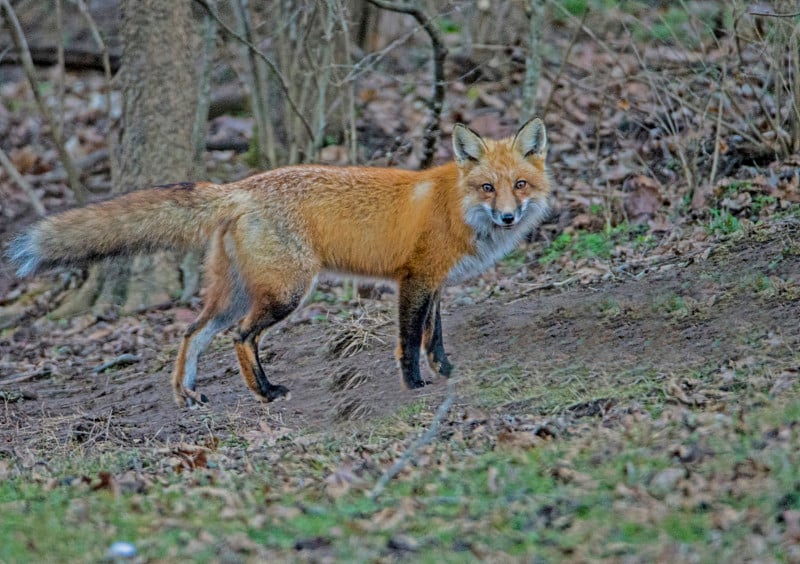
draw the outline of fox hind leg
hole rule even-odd
[[[237,317],[230,312],[225,312],[210,319],[200,318],[189,327],[181,347],[176,365],[176,370],[173,376],[173,385],[176,401],[180,405],[191,405],[195,403],[204,403],[208,401],[205,395],[196,392],[196,378],[198,361],[200,356],[216,334],[235,323]]]
[[[258,355],[258,342],[263,331],[287,317],[301,304],[309,284],[302,284],[297,287],[295,291],[281,298],[270,297],[270,294],[263,293],[239,326],[234,340],[234,344],[242,375],[247,385],[257,397],[268,402],[284,397],[289,399],[289,390],[284,386],[270,383],[267,377]]]
[[[212,298],[201,313],[197,320],[189,326],[180,347],[173,375],[173,388],[176,401],[180,406],[207,402],[207,398],[203,395],[196,392],[196,384],[198,360],[215,335],[233,325],[247,313],[248,299],[240,287],[230,296],[215,294],[213,285],[208,293],[217,299]],[[226,297],[230,297],[230,302],[221,307],[219,302]]]
[[[453,367],[445,352],[443,342],[441,318],[441,288],[435,292],[433,297],[428,315],[426,319],[423,334],[422,346],[427,358],[428,364],[432,371],[446,377],[451,375]]]
[[[206,273],[208,281],[205,306],[198,318],[188,327],[178,353],[173,374],[173,388],[175,399],[179,406],[192,405],[196,402],[205,403],[208,399],[203,395],[196,392],[197,365],[200,356],[217,333],[233,325],[243,317],[249,309],[250,301],[240,277],[232,267],[230,259],[225,250],[224,240],[225,229],[217,232],[207,258]]]

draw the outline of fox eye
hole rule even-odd
[[[492,193],[496,190],[495,189],[493,185],[489,183],[484,183],[481,187],[482,190],[486,193]]]
[[[527,185],[528,184],[526,180],[522,179],[516,181],[515,185],[515,189],[520,190],[526,187]]]

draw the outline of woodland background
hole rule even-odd
[[[203,179],[225,182],[259,170],[299,162],[424,167],[451,159],[449,133],[461,121],[489,138],[512,134],[523,120],[539,114],[547,125],[555,213],[528,243],[485,276],[444,293],[445,342],[460,372],[414,394],[400,389],[393,365],[393,288],[347,280],[321,285],[310,305],[268,335],[265,357],[277,381],[292,388],[293,400],[265,407],[249,398],[222,337],[204,358],[200,384],[213,400],[207,409],[179,412],[168,398],[170,366],[179,337],[201,306],[199,256],[155,255],[19,280],[0,258],[0,541],[0,560],[100,559],[117,539],[132,542],[139,560],[355,559],[699,561],[800,560],[800,400],[798,396],[798,185],[800,181],[800,42],[796,3],[573,0],[357,1],[0,1],[0,242],[4,247],[15,233],[42,215],[148,185]]]

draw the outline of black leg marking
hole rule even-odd
[[[419,356],[426,319],[429,314],[434,295],[431,291],[412,279],[408,279],[400,284],[399,295],[399,311],[400,365],[405,385],[410,389],[422,387],[427,383],[420,377]]]
[[[441,321],[441,290],[437,290],[433,298],[428,317],[426,321],[426,335],[428,338],[424,345],[425,351],[427,355],[430,368],[443,376],[448,377],[452,374],[453,367],[446,355],[443,342],[442,326]]]
[[[235,346],[244,378],[248,386],[256,393],[268,401],[272,401],[289,395],[289,390],[284,386],[270,383],[259,358],[258,349],[259,336],[269,327],[282,320],[294,311],[301,302],[303,293],[299,293],[288,302],[269,301],[257,309],[253,309],[250,314],[240,326],[235,339]]]

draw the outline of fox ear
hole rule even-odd
[[[546,154],[547,147],[546,130],[542,120],[538,118],[535,118],[530,120],[521,127],[515,136],[513,142],[513,148],[525,158],[532,156],[544,158]]]
[[[485,151],[485,145],[483,139],[475,132],[461,123],[457,123],[454,127],[452,137],[455,159],[458,164],[464,164],[468,162],[479,162],[483,156]]]

